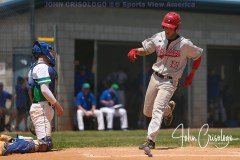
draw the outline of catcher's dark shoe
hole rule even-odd
[[[164,122],[165,126],[170,126],[173,118],[173,114],[172,113],[176,105],[177,104],[173,101],[171,101],[170,100],[169,105],[171,109],[171,111],[170,115],[169,115],[165,117],[164,118]]]
[[[155,149],[155,142],[151,141],[153,140],[147,139],[145,143],[139,146],[139,149],[142,150],[146,147],[149,147],[151,149]]]

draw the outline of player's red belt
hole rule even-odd
[[[174,79],[170,76],[165,76],[157,72],[153,72],[160,78],[165,79]]]

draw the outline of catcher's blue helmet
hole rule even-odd
[[[55,52],[54,52],[52,47],[49,43],[38,41],[36,41],[33,46],[32,51],[33,54],[36,59],[40,56],[42,56],[42,55],[47,57],[49,60],[51,66],[54,67],[55,65]]]

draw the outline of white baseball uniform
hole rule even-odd
[[[108,108],[110,107],[104,107],[100,109],[106,116],[107,123],[107,127],[108,129],[112,129],[113,127],[113,121],[114,117],[120,117],[121,127],[121,129],[125,129],[128,128],[127,112],[126,109],[122,108],[116,109],[113,108],[115,107]]]
[[[91,111],[86,111],[89,112],[93,112],[93,116],[97,118],[98,126],[98,130],[103,130],[105,129],[104,124],[104,120],[102,111],[98,110],[95,110]],[[82,131],[83,129],[84,131],[84,127],[83,118],[85,115],[85,113],[81,110],[77,110],[77,117],[78,125],[78,129]]]
[[[33,103],[31,106],[30,111],[30,115],[32,120],[35,127],[36,134],[38,139],[41,139],[45,137],[51,136],[51,122],[53,118],[54,114],[54,110],[53,109],[49,104],[46,99],[42,94],[40,87],[38,87],[34,86],[32,90],[34,95],[33,99]],[[51,83],[51,79],[48,70],[49,66],[43,63],[39,64],[38,64],[33,68],[32,72],[30,69],[29,75],[29,79],[31,79],[31,74],[32,76],[32,77],[38,85]]]
[[[157,60],[155,64],[154,64],[152,68],[154,72],[151,77],[148,88],[146,93],[144,105],[144,114],[148,117],[152,117],[151,121],[148,127],[148,138],[155,142],[161,125],[163,116],[168,116],[171,111],[168,105],[169,102],[178,85],[178,79],[181,78],[183,72],[187,63],[187,60],[190,58],[194,60],[198,59],[201,56],[203,49],[200,48],[194,45],[190,40],[180,36],[168,45],[168,41],[165,35],[165,31],[158,33],[142,42],[143,48],[146,50],[147,54],[151,54],[155,52],[157,53]],[[164,78],[160,78],[155,72],[164,76]],[[171,79],[168,77],[172,77]]]

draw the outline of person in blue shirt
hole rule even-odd
[[[2,82],[0,82],[0,117],[4,117],[6,115],[10,115],[10,118],[8,124],[4,126],[5,127],[1,126],[0,128],[4,128],[4,127],[8,130],[11,131],[10,123],[12,122],[13,117],[11,111],[6,108],[6,104],[7,100],[10,100],[11,101],[10,108],[12,108],[13,104],[13,96],[9,93],[7,91],[3,90],[4,86]],[[5,124],[1,124],[3,125]]]
[[[96,109],[96,100],[94,94],[90,92],[90,84],[88,83],[84,83],[82,86],[82,91],[78,93],[76,99],[77,113],[78,129],[81,130],[79,131],[84,130],[83,116],[87,116],[87,117],[91,116],[95,116],[97,118],[98,124],[98,130],[103,130],[105,129],[104,124],[103,114],[102,111]]]
[[[30,101],[28,96],[29,86],[28,87],[27,82],[23,77],[19,76],[17,79],[17,85],[15,86],[15,90],[16,98],[15,96],[16,102],[15,100],[17,112],[16,117],[16,123],[15,130],[19,130],[19,123],[23,120],[24,120],[25,130],[27,130],[27,114],[28,110],[30,107]]]
[[[214,124],[219,121],[224,122],[227,120],[226,110],[225,109],[222,102],[223,101],[222,96],[222,89],[225,79],[225,66],[223,65],[222,64],[220,69],[219,67],[219,69],[215,67],[210,69],[210,73],[208,75],[207,87],[208,91],[208,111],[209,116],[208,121],[210,124]],[[218,73],[219,71],[217,70],[220,70],[220,74]]]
[[[119,87],[116,83],[112,84],[110,88],[103,91],[100,98],[100,102],[101,106],[102,106],[100,110],[106,115],[107,122],[107,126],[108,130],[112,130],[113,126],[113,120],[114,116],[119,116],[120,118],[121,124],[121,128],[122,130],[126,130],[128,127],[127,113],[125,109],[123,108],[121,104],[119,104],[118,99],[116,92],[117,91]]]
[[[84,83],[88,83],[93,84],[94,77],[92,73],[88,71],[87,70],[86,66],[82,65],[81,67],[80,65],[80,68],[76,70],[74,77],[75,81],[74,79],[74,95],[77,96],[77,95],[81,90],[83,88],[81,88]]]

